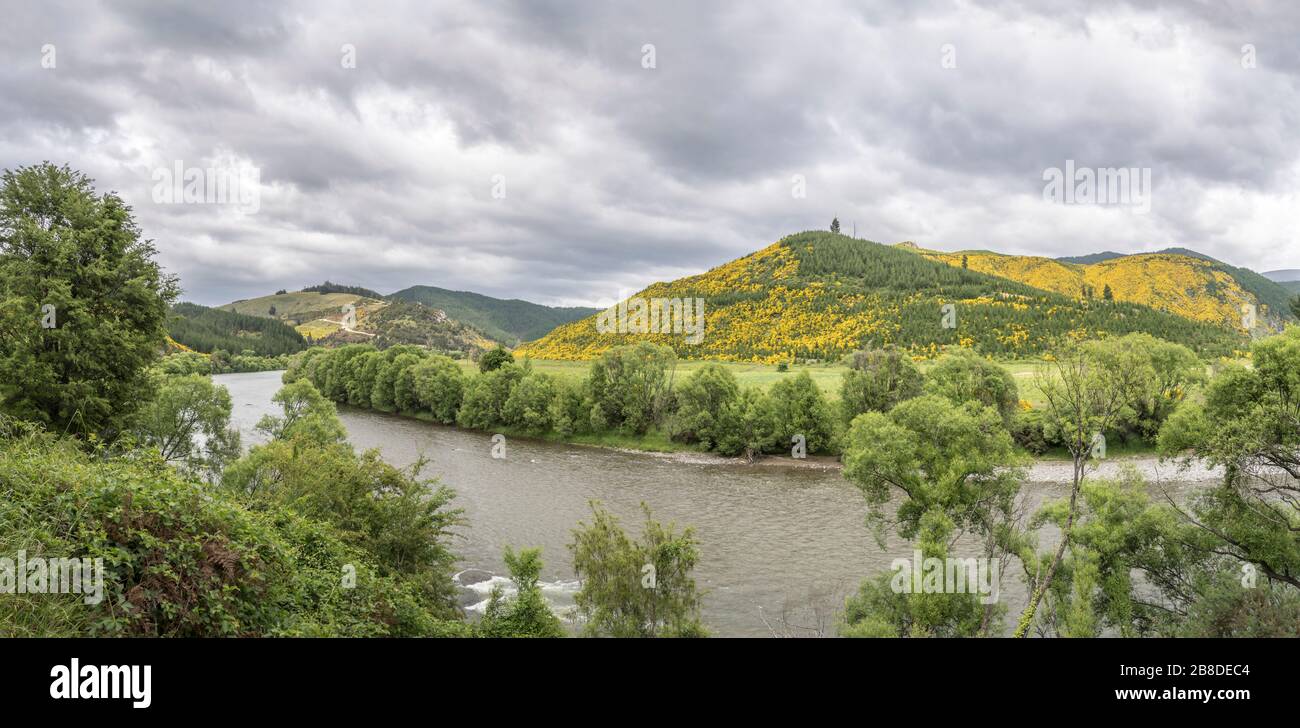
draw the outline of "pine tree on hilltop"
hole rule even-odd
[[[840,234],[840,224],[837,217],[834,217],[830,226],[830,232],[836,234]]]

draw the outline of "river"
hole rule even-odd
[[[353,444],[360,449],[378,448],[387,462],[404,467],[424,456],[429,462],[422,476],[435,477],[456,491],[455,505],[463,509],[468,522],[453,549],[461,558],[464,603],[469,611],[480,610],[491,584],[504,583],[503,547],[543,547],[545,594],[560,613],[571,607],[577,585],[566,546],[575,523],[590,516],[589,502],[595,500],[619,516],[632,533],[639,533],[641,502],[651,506],[656,520],[694,527],[701,552],[695,580],[704,593],[703,621],[718,636],[770,636],[773,630],[800,635],[834,631],[835,618],[845,599],[864,578],[888,571],[893,558],[911,558],[913,546],[890,532],[883,551],[867,529],[864,497],[835,469],[736,464],[709,457],[665,456],[510,438],[503,459],[492,458],[490,435],[340,405],[339,414]],[[230,392],[234,408],[232,418],[248,446],[265,439],[253,429],[263,415],[279,411],[270,400],[280,385],[281,371],[214,376]],[[1069,464],[1043,464],[1033,467],[1022,498],[1030,514],[1042,501],[1068,494]],[[1009,625],[1027,600],[1018,560],[1002,576],[1000,599],[1008,608]],[[1180,495],[1213,473],[1174,474],[1147,461],[1147,474],[1161,477],[1159,487]],[[957,556],[977,555],[975,543],[958,542]],[[1050,529],[1041,535],[1046,546],[1060,536]]]

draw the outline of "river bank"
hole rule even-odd
[[[741,456],[727,456],[699,450],[697,445],[673,441],[657,429],[640,436],[611,432],[564,436],[557,433],[538,434],[504,427],[487,432],[440,424],[428,413],[407,413],[381,408],[355,408],[389,416],[414,420],[488,437],[498,434],[504,435],[509,442],[517,440],[596,448],[663,459],[683,464],[744,466],[758,468],[791,468],[838,472],[844,468],[839,455],[812,454],[799,458],[778,454],[762,455],[751,460]],[[1089,467],[1088,477],[1117,478],[1126,466],[1134,467],[1147,481],[1158,482],[1167,479],[1199,483],[1215,481],[1223,476],[1223,468],[1211,468],[1201,463],[1192,463],[1189,467],[1142,452],[1138,454],[1121,454],[1096,462]],[[1025,472],[1028,481],[1072,482],[1072,463],[1068,458],[1057,456],[1032,457],[1032,462]],[[265,374],[282,374],[283,370],[259,372]]]
[[[426,461],[422,474],[451,487],[467,522],[455,544],[463,606],[470,614],[480,610],[493,585],[508,587],[501,555],[504,548],[541,547],[543,554],[542,589],[556,613],[566,614],[578,587],[568,546],[576,523],[591,518],[590,502],[598,501],[635,533],[642,522],[641,504],[649,505],[658,521],[694,528],[701,556],[695,577],[704,595],[704,622],[718,636],[771,636],[773,626],[812,625],[833,635],[835,615],[864,579],[888,571],[894,558],[911,558],[914,545],[890,530],[878,544],[866,525],[867,507],[861,492],[843,477],[836,457],[813,456],[803,461],[775,455],[753,462],[696,452],[660,453],[508,436],[503,458],[493,457],[492,435],[344,405],[338,408],[350,442],[359,449],[377,449],[385,461],[402,468]],[[279,410],[271,399],[280,386],[279,373],[219,375],[214,381],[227,387],[234,403],[232,421],[250,445],[265,440],[254,428],[261,417]],[[1069,463],[1043,462],[1032,467],[1020,498],[1026,514],[1069,494]],[[1151,485],[1153,494],[1166,492],[1179,501],[1201,486],[1195,480],[1176,480],[1177,472],[1149,460],[1143,467],[1161,477]],[[1005,572],[999,597],[1014,615],[1028,598],[1018,567]],[[965,538],[954,545],[956,556],[978,556],[982,545]],[[1059,535],[1049,524],[1040,531],[1042,548],[1049,548]],[[1097,474],[1116,472],[1123,461],[1107,461]]]

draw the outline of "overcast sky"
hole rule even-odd
[[[79,168],[127,200],[191,300],[210,305],[329,280],[390,291],[423,283],[551,304],[606,304],[623,290],[706,270],[797,231],[827,227],[833,215],[868,240],[1054,256],[1186,246],[1256,270],[1300,267],[1300,4],[1143,3],[757,2],[322,2],[96,2],[0,2],[0,168],[50,161]],[[1151,171],[1150,211],[1136,205],[1056,204],[1044,199],[1044,172],[1069,160],[1081,168],[1144,167]],[[159,171],[183,167],[258,170],[257,205],[155,202]]]

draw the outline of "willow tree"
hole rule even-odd
[[[1038,607],[1050,585],[1071,539],[1071,531],[1079,512],[1079,496],[1087,471],[1089,460],[1104,453],[1104,433],[1132,412],[1130,405],[1135,393],[1155,376],[1149,358],[1134,348],[1119,345],[1115,342],[1091,341],[1065,346],[1055,354],[1050,364],[1038,370],[1037,383],[1045,402],[1045,427],[1053,429],[1072,459],[1072,484],[1060,542],[1042,574],[1029,574],[1033,587],[1029,602],[1021,615],[1015,634],[1016,638],[1027,636]]]

